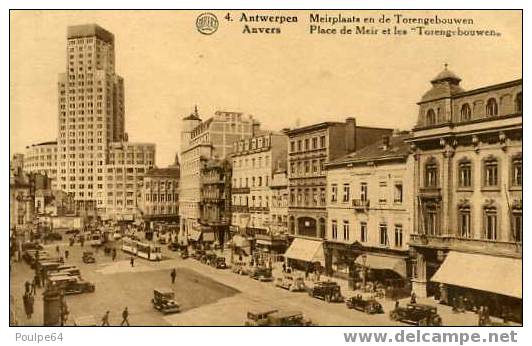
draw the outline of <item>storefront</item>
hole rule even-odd
[[[505,314],[508,319],[518,322],[522,322],[522,259],[450,251],[436,273],[431,277],[430,281],[439,284],[438,298],[442,303],[455,306],[460,304],[467,310],[473,310],[480,306],[487,306],[491,315],[501,317]]]
[[[290,268],[306,271],[313,271],[319,267],[323,268],[325,265],[325,261],[324,250],[322,241],[299,238],[295,238],[290,245],[284,255],[287,264]]]

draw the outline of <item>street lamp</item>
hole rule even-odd
[[[362,278],[363,282],[363,285],[362,286],[364,290],[366,286],[366,281],[367,269],[366,265],[367,261],[367,256],[366,254],[362,254],[361,256],[362,258],[363,270],[363,274]]]

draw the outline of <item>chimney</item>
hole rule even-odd
[[[384,135],[383,134],[382,139],[383,150],[388,150],[390,143],[390,137],[388,135]]]
[[[356,143],[356,119],[353,117],[350,117],[346,118],[345,134],[346,152],[349,153],[353,152],[357,150]]]

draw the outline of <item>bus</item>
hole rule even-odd
[[[161,260],[162,256],[161,248],[160,246],[152,245],[147,243],[137,242],[137,256],[147,259],[151,261],[157,261]]]

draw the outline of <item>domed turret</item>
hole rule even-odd
[[[182,150],[188,147],[191,136],[192,131],[202,122],[199,114],[197,105],[194,106],[194,112],[187,116],[182,119],[181,138],[181,150]]]
[[[455,94],[463,92],[464,90],[459,84],[461,80],[456,74],[448,69],[448,65],[446,63],[444,66],[444,70],[439,73],[436,77],[431,80],[432,88],[423,95],[421,102],[426,102],[434,100],[453,96]]]

